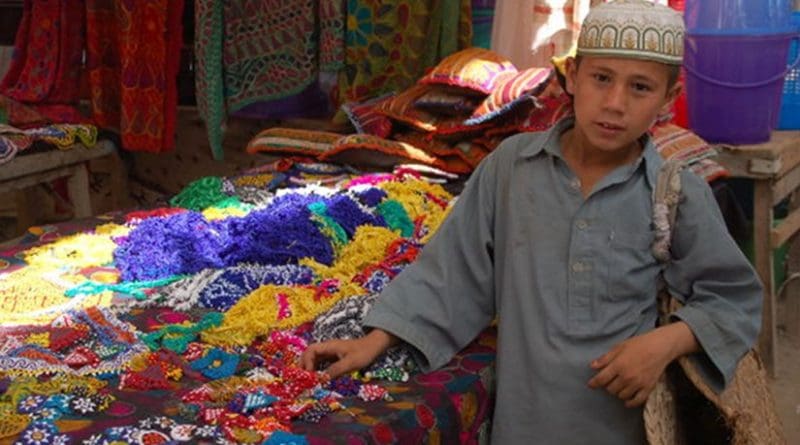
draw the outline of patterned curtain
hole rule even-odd
[[[213,155],[217,160],[222,158],[223,128],[227,115],[257,102],[284,98],[299,93],[316,81],[321,70],[336,71],[343,63],[344,4],[342,0],[234,0],[222,2],[215,0],[196,0],[195,8],[196,93],[199,111],[205,120]]]
[[[471,0],[399,0],[385,1],[363,0],[347,0],[347,17],[345,65],[339,76],[339,102],[361,101],[387,92],[405,90],[424,74],[427,69],[433,66],[446,56],[471,45],[472,33]]]

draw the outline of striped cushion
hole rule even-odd
[[[384,168],[411,161],[433,166],[444,169],[445,165],[441,160],[419,148],[407,143],[384,139],[376,136],[361,134],[346,135],[338,140],[331,149],[320,157],[321,161],[349,164],[364,167],[379,167]]]
[[[343,104],[341,108],[348,118],[358,133],[370,134],[381,137],[387,137],[391,134],[392,128],[392,124],[390,119],[377,111],[379,104],[390,100],[395,94],[387,94],[362,102],[352,102]]]
[[[343,136],[342,134],[320,131],[274,127],[259,132],[246,146],[246,152],[250,154],[263,153],[294,155],[300,155],[316,157],[330,149],[333,143]]]
[[[488,94],[493,91],[499,76],[505,73],[513,73],[518,72],[510,60],[492,51],[481,48],[473,47],[455,53],[445,58],[425,76],[418,81],[422,84],[441,84],[460,87],[479,93]]]
[[[534,97],[540,93],[547,86],[553,75],[553,69],[537,68],[530,68],[520,72],[504,74],[498,81],[494,89],[464,123],[468,125],[478,124],[493,119],[510,111],[524,102],[535,103]]]

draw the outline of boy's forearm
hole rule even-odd
[[[680,357],[701,351],[699,343],[688,324],[683,321],[677,321],[663,326],[657,329],[665,338],[670,346],[670,361],[674,360]]]

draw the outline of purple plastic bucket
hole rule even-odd
[[[777,126],[784,78],[789,69],[786,63],[790,42],[798,36],[792,33],[769,35],[723,35],[690,34],[686,37],[684,65],[686,72],[687,101],[690,127],[700,136],[709,142],[739,144],[752,144],[769,141],[772,130]]]

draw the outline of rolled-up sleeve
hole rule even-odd
[[[418,350],[425,359],[420,364],[425,371],[441,367],[480,333],[491,321],[495,315],[493,240],[495,189],[495,156],[489,155],[473,173],[448,216],[424,248],[419,257],[391,282],[386,287],[363,321],[365,326],[380,328],[397,336]]]
[[[728,233],[723,218],[709,186],[695,175],[684,172],[682,179],[684,198],[679,205],[677,219],[673,233],[673,260],[665,270],[665,278],[671,293],[685,304],[673,316],[689,324],[703,351],[697,358],[712,387],[720,391],[731,379],[739,360],[754,345],[760,329],[763,298],[763,288],[753,267]]]

